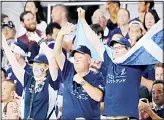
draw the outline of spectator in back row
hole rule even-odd
[[[118,1],[110,1],[106,3],[105,8],[108,13],[109,13],[110,17],[111,18],[107,20],[107,26],[110,31],[115,30],[113,29],[117,28],[118,24],[117,26],[117,15],[120,8],[120,2]]]
[[[40,1],[34,1],[36,0],[32,1],[30,0],[26,2],[24,7],[24,11],[28,11],[32,12],[32,13],[34,16],[34,18],[37,23],[36,28],[42,32],[43,33],[45,33],[45,30],[47,26],[47,23],[45,22],[45,18],[43,14],[44,14],[43,11],[43,9],[40,3]],[[23,27],[20,28],[19,36],[22,36],[25,32],[26,34],[26,29]]]
[[[68,11],[65,5],[61,4],[58,4],[54,6],[52,10],[51,17],[52,17],[52,21],[58,23],[61,27],[65,26],[68,21]],[[77,32],[73,31],[69,34],[64,36],[64,45],[62,45],[66,47],[64,47],[67,52],[67,53],[71,53],[70,52],[72,49],[72,42],[75,36],[75,33]]]
[[[106,19],[104,11],[100,9],[98,9],[93,13],[92,20],[92,24],[98,24],[102,27],[104,32],[103,37],[104,35],[104,40],[102,41],[107,41],[106,44],[108,41],[110,33],[110,32],[106,25],[107,25],[107,19]]]
[[[129,11],[126,9],[120,8],[122,9],[119,9],[117,16],[117,22],[119,27],[114,29],[115,30],[111,31],[110,35],[110,39],[108,40],[111,40],[114,34],[120,34],[128,39],[129,39],[128,30],[129,29],[130,15]]]
[[[150,8],[151,10],[154,6],[154,1],[152,0],[147,1],[143,0],[145,1],[139,1],[138,6],[138,11],[140,15],[138,15],[140,16],[134,19],[141,21],[143,24],[144,20],[144,16],[147,10],[148,11]]]
[[[156,11],[157,10],[152,9],[154,10],[150,9],[145,13],[143,24],[146,31],[149,31],[147,30],[151,29],[152,26],[157,23],[160,19]]]
[[[28,39],[28,34],[31,32],[36,32],[40,37],[41,35],[41,31],[37,30],[36,27],[36,21],[33,14],[31,13],[33,12],[28,11],[27,12],[23,12],[20,16],[20,20],[22,24],[25,28],[26,29],[26,33],[23,35],[19,37],[18,36],[18,40],[22,41],[24,43],[28,46],[28,60],[34,59],[34,57],[38,55],[40,47],[39,46],[35,41],[32,41]]]

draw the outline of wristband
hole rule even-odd
[[[42,39],[41,39],[36,43],[40,46],[41,43],[46,41],[44,39],[43,37]]]

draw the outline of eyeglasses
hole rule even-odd
[[[125,46],[118,46],[116,47],[112,47],[113,50],[122,50],[120,49],[125,48]]]

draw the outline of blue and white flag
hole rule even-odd
[[[80,45],[84,45],[88,47],[89,50],[90,48],[92,58],[96,60],[102,61],[101,60],[101,59],[99,55],[95,49],[87,38],[85,34],[85,32],[83,28],[83,26],[81,20],[78,20],[77,30],[76,37],[74,45],[75,49]]]
[[[162,19],[152,27],[134,46],[130,49],[126,55],[118,59],[115,59],[114,62],[115,63],[126,65],[147,65],[159,63],[163,63],[164,44],[164,35],[163,37],[164,32],[163,23],[163,19]]]

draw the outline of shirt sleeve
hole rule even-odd
[[[32,69],[27,69],[29,70],[25,71],[24,78],[24,85],[22,86],[26,87],[26,86],[30,81],[30,84],[33,77],[33,73]]]
[[[67,59],[65,59],[64,68],[63,66],[62,75],[63,78],[61,79],[65,80],[65,79],[69,74],[70,73],[72,68],[74,67],[72,63]]]
[[[54,90],[58,90],[59,88],[59,84],[61,80],[61,78],[59,74],[57,78],[54,82],[54,80],[52,80],[51,74],[50,76],[50,72],[48,72],[47,79],[48,81],[49,79],[49,83]],[[58,71],[58,73],[59,73],[59,72]]]
[[[95,80],[93,81],[95,81],[94,86],[95,87],[99,89],[104,93],[105,89],[105,83],[104,78],[101,72],[99,72],[96,76]]]
[[[103,64],[104,66],[108,66],[112,61],[108,54],[106,50],[104,52],[104,60]]]
[[[147,66],[147,67],[143,73],[143,77],[145,77],[147,79],[151,80],[155,80],[155,74],[154,65],[151,65]]]

